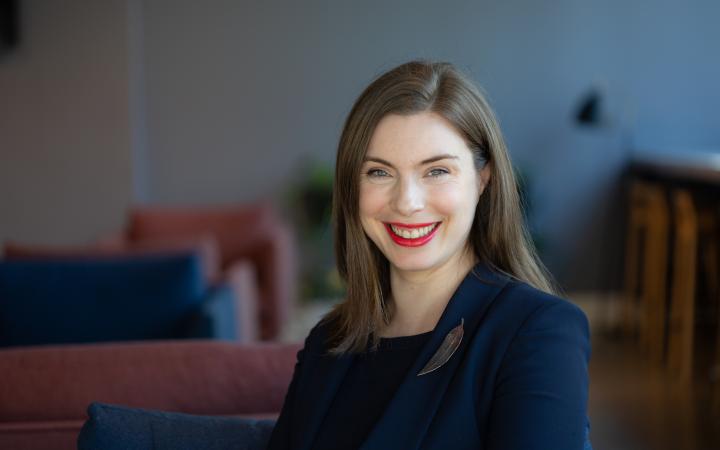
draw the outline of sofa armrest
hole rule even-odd
[[[297,273],[295,247],[295,238],[291,228],[280,221],[263,228],[263,235],[258,237],[254,243],[253,260],[257,265],[258,293],[259,300],[258,311],[261,326],[259,330],[260,339],[267,340],[277,339],[282,333],[290,312],[296,302],[297,280]]]
[[[238,299],[232,287],[226,283],[219,283],[209,287],[203,302],[197,310],[190,314],[189,318],[183,325],[178,335],[191,339],[218,339],[231,341],[250,342],[243,334],[242,323],[242,310],[238,311],[238,304],[243,299]]]
[[[178,334],[193,339],[220,339],[248,343],[256,342],[259,338],[260,318],[258,312],[258,291],[254,265],[249,260],[239,260],[232,264],[228,269],[223,272],[222,277],[210,285],[205,300],[202,305],[183,325],[183,330]]]
[[[223,272],[223,276],[221,282],[230,289],[234,303],[235,317],[237,325],[237,340],[241,342],[252,342],[257,341],[260,337],[260,331],[261,321],[259,308],[260,300],[255,264],[249,260],[242,259],[234,262]]]
[[[183,341],[146,342],[67,345],[0,349],[0,372],[4,381],[0,384],[0,423],[36,423],[44,421],[67,421],[85,419],[86,406],[95,401],[147,408],[206,415],[265,415],[279,412],[292,375],[295,360],[300,344],[263,344],[245,345],[220,341]]]

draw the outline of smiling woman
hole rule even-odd
[[[577,307],[557,296],[548,274],[537,257],[521,217],[516,179],[497,122],[482,94],[468,78],[448,63],[412,61],[384,73],[362,92],[346,120],[338,148],[333,199],[336,259],[340,273],[347,285],[347,298],[317,324],[301,349],[285,402],[270,442],[270,449],[408,448],[539,449],[590,449],[586,411],[590,343],[587,319]]]

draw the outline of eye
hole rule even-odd
[[[436,178],[449,174],[449,170],[442,168],[434,168],[429,171],[428,174],[431,177]]]
[[[379,178],[388,177],[389,173],[382,169],[376,168],[374,168],[367,171],[366,175],[371,178]]]

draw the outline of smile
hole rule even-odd
[[[384,223],[386,230],[395,243],[402,246],[411,247],[421,246],[429,242],[435,235],[441,223],[442,222],[432,222],[434,223],[414,224],[388,223]]]

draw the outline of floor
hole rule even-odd
[[[720,382],[711,383],[709,377],[699,375],[692,386],[680,386],[662,367],[655,367],[643,358],[643,354],[636,345],[628,340],[596,333],[593,338],[593,350],[590,367],[590,387],[588,412],[591,420],[591,440],[595,449],[630,450],[696,450],[720,450]]]

